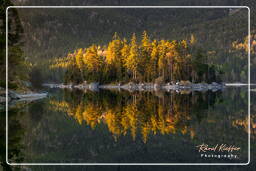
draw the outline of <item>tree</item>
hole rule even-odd
[[[145,67],[142,66],[139,68],[143,69],[139,72],[145,73],[143,79],[149,81],[150,81],[150,72],[151,68],[150,64],[149,60],[150,62],[150,57],[152,50],[152,45],[150,41],[149,37],[146,31],[144,31],[142,35],[141,46],[141,64],[145,66]]]
[[[151,80],[155,78],[156,78],[157,74],[158,65],[157,64],[159,56],[158,47],[158,43],[155,39],[152,43],[152,50],[150,55],[150,59],[148,67],[148,70],[147,70],[150,74],[150,78]]]
[[[123,65],[125,65],[125,63],[128,58],[130,54],[130,46],[125,38],[124,38],[123,42],[123,46],[121,50],[121,53],[123,61]],[[125,79],[127,79],[127,72],[128,71],[124,70],[125,75]],[[123,67],[124,69],[126,68],[124,67]]]
[[[138,46],[136,41],[136,37],[135,33],[134,33],[131,40],[130,51],[129,55],[126,60],[125,63],[126,68],[131,71],[132,71],[132,78],[136,80],[137,78],[138,67],[139,61],[139,51]]]
[[[119,36],[115,33],[112,39],[108,44],[108,45],[102,48],[98,45],[93,45],[85,49],[77,49],[73,54],[69,54],[66,58],[58,58],[52,66],[67,68],[67,77],[66,81],[71,80],[79,83],[85,79],[90,81],[107,82],[136,81],[151,82],[149,81],[163,82],[167,81],[190,80],[193,82],[203,82],[201,81],[209,82],[217,80],[220,80],[220,73],[215,65],[208,64],[207,55],[205,52],[198,48],[191,52],[190,50],[192,45],[185,40],[178,41],[176,40],[171,41],[167,40],[154,40],[151,42],[146,31],[143,31],[141,42],[137,44],[137,39],[135,33],[132,36],[130,43],[128,43],[126,39],[121,40]],[[244,77],[244,73],[238,76]],[[234,73],[232,77],[236,77]],[[240,62],[239,58],[236,59]],[[192,40],[194,39],[192,35]]]
[[[159,76],[162,75],[164,82],[165,80],[167,66],[167,62],[166,55],[167,51],[166,42],[165,40],[161,40],[158,46],[159,52],[158,66],[159,72]]]
[[[178,56],[175,45],[175,43],[167,41],[169,42],[166,43],[167,49],[166,57],[167,63],[167,79],[170,80],[168,81],[173,80],[173,67],[174,61],[176,56]]]
[[[82,48],[80,48],[80,50],[79,48],[77,52],[76,50],[75,57],[76,65],[80,72],[81,78],[84,79],[84,73],[83,75],[85,65],[83,59],[83,53],[84,53]]]
[[[112,73],[116,74],[114,76],[117,80],[121,80],[124,74],[123,73],[123,67],[124,59],[122,57],[122,53],[121,51],[123,47],[123,43],[117,34],[118,33],[115,33],[112,40],[108,45],[106,59],[107,65],[108,63],[109,70],[112,70]]]
[[[84,53],[82,48],[78,49],[78,50],[75,56],[76,62],[76,64],[81,71],[84,69],[83,54]]]
[[[29,71],[31,69],[30,64],[26,59],[21,46],[22,46],[23,34],[23,29],[18,13],[17,9],[12,8],[8,10],[8,67],[8,71],[6,71],[5,49],[6,35],[6,31],[5,29],[7,22],[5,19],[5,11],[8,6],[12,6],[12,3],[8,0],[3,0],[2,2],[1,0],[0,15],[0,22],[1,20],[0,29],[0,82],[0,86],[3,87],[6,85],[5,80],[5,73],[8,72],[8,84],[9,88],[24,88],[25,86],[23,85],[21,80],[27,80]]]
[[[96,80],[101,81],[102,77],[102,70],[103,60],[101,56],[99,55],[98,54],[98,47],[95,45],[93,45],[86,49],[85,55],[84,53],[83,57],[83,61],[86,67],[86,75],[88,79],[92,80]]]

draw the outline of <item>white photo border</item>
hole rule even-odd
[[[8,6],[6,9],[6,64],[6,163],[9,165],[13,166],[32,165],[249,165],[250,163],[250,128],[250,39],[251,41],[250,34],[250,8],[247,6]],[[248,104],[248,161],[245,163],[10,163],[8,160],[8,10],[12,8],[51,8],[81,8],[79,9],[88,8],[114,8],[112,9],[119,8],[131,8],[135,9],[135,8],[139,9],[148,8],[162,8],[160,9],[177,8],[183,9],[192,8],[217,8],[215,9],[224,8],[246,8],[248,11],[248,50]]]

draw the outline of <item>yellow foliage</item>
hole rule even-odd
[[[65,101],[57,101],[51,100],[52,109],[58,111],[63,111],[67,112],[69,116],[73,117],[80,125],[84,123],[89,126],[93,129],[99,124],[106,124],[109,131],[116,139],[122,135],[125,135],[129,132],[134,141],[136,137],[136,134],[141,133],[143,141],[146,144],[149,134],[157,134],[158,132],[162,134],[173,134],[177,132],[177,130],[184,134],[190,133],[192,138],[195,136],[195,132],[185,124],[181,124],[186,121],[191,120],[189,113],[188,106],[179,104],[182,102],[176,101],[174,102],[172,108],[173,114],[167,114],[168,110],[163,104],[158,104],[154,113],[151,102],[147,102],[142,108],[138,107],[141,102],[138,98],[137,100],[131,102],[127,102],[122,108],[114,107],[106,108],[94,102],[88,102],[88,104],[84,104],[82,100],[78,105],[72,105]]]

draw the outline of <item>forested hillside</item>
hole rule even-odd
[[[24,84],[22,80],[27,80],[28,78],[28,72],[29,68],[26,62],[25,57],[23,53],[22,47],[23,39],[25,37],[22,37],[23,29],[17,10],[13,9],[9,12],[8,23],[8,76],[9,88],[13,88],[15,89],[19,87],[21,89],[25,89]],[[1,4],[0,13],[0,79],[0,87],[5,87],[6,83],[5,84],[6,64],[6,51],[5,47],[6,43],[6,33],[5,26],[6,28],[5,13],[5,9],[8,5],[9,6],[13,4],[8,0],[4,0],[2,6]]]
[[[35,67],[37,72],[41,72],[42,77],[50,81],[57,81],[62,82],[63,70],[58,70],[54,73],[48,70],[39,69],[49,65],[49,59],[63,57],[77,49],[81,48],[85,48],[93,44],[107,45],[115,32],[119,33],[120,37],[131,37],[133,32],[140,36],[145,29],[155,39],[159,40],[163,39],[174,40],[189,40],[192,34],[197,38],[197,44],[207,53],[208,63],[223,64],[222,68],[224,72],[223,79],[226,82],[247,82],[247,72],[248,68],[247,57],[247,52],[240,49],[234,49],[234,43],[245,43],[248,32],[248,17],[247,8],[242,9],[89,9],[85,10],[81,9],[18,9],[24,29],[25,42],[24,47],[25,54],[29,57],[34,57],[30,60]],[[25,0],[16,2],[16,5],[174,5],[230,5],[255,5],[249,1],[237,1],[239,0],[227,1],[197,1],[138,1],[140,2],[115,0],[107,1],[64,1],[36,1]],[[252,73],[255,73],[255,60],[252,60]],[[254,13],[252,13],[252,20],[254,20]],[[256,33],[253,29],[251,33]],[[256,80],[253,76],[251,80]]]

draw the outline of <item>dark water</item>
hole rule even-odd
[[[223,91],[211,92],[143,92],[109,91],[89,92],[51,89],[49,97],[24,106],[21,105],[9,111],[9,162],[26,163],[104,163],[228,163],[246,163],[248,159],[248,91],[244,88],[228,88]],[[232,146],[241,148],[231,152],[214,150],[214,151],[200,152],[197,146],[204,143],[213,146],[224,144],[228,147]],[[218,157],[202,157],[203,154],[223,155],[227,154],[237,155],[237,158]]]

